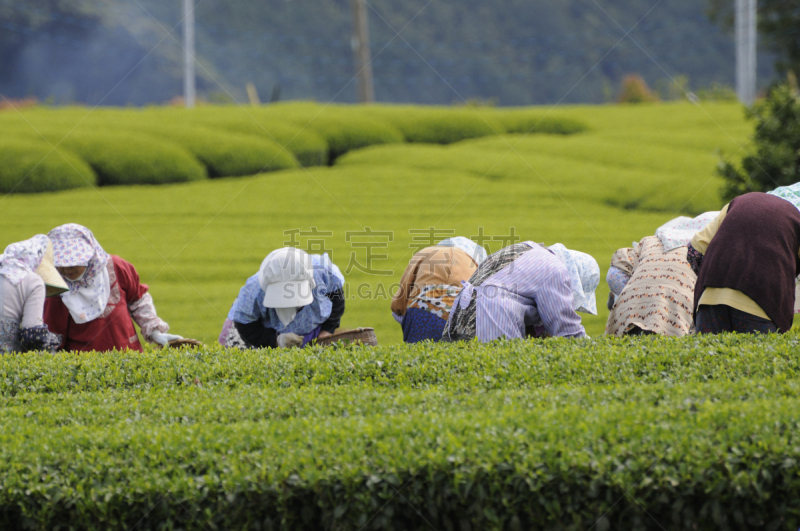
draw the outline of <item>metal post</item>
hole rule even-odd
[[[757,23],[756,0],[736,0],[735,5],[736,68],[736,90],[739,100],[746,105],[750,105],[754,102],[756,93],[756,59]]]
[[[369,45],[368,22],[365,0],[352,0],[353,24],[354,32],[351,44],[353,49],[356,66],[356,74],[358,78],[358,99],[360,103],[372,103],[375,99]]]
[[[184,103],[186,108],[193,108],[195,105],[195,47],[194,28],[195,24],[194,15],[194,4],[193,0],[183,0],[183,36],[184,58]]]

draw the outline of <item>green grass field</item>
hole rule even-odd
[[[303,248],[326,248],[346,275],[349,293],[343,327],[372,326],[384,345],[401,341],[401,332],[388,311],[392,284],[398,280],[415,248],[432,241],[424,232],[433,227],[436,241],[447,235],[486,236],[488,251],[498,250],[512,231],[517,237],[551,244],[557,242],[594,255],[605,274],[612,252],[653,233],[660,224],[680,214],[693,214],[722,207],[718,194],[720,179],[714,175],[718,152],[735,154],[751,132],[739,106],[730,104],[668,104],[649,106],[572,107],[516,111],[527,127],[552,116],[585,124],[588,130],[572,135],[528,134],[495,135],[447,144],[395,143],[355,149],[337,159],[333,166],[314,166],[234,178],[222,178],[167,185],[88,188],[32,195],[6,195],[1,200],[3,245],[72,221],[92,228],[104,248],[134,263],[154,296],[160,314],[178,334],[213,342],[239,289],[269,251],[291,241],[291,230],[310,233],[313,227],[330,235],[295,237]],[[68,132],[71,124],[99,124],[104,112],[110,127],[121,115],[152,111],[118,111],[70,109],[1,117],[19,127],[41,128],[56,115],[57,130]],[[603,304],[608,292],[604,281],[598,291],[600,316],[583,318],[590,335],[601,335],[607,314]],[[278,114],[312,121],[322,106],[290,105]],[[373,110],[354,107],[353,113],[375,120],[387,114],[403,126],[396,113],[404,108],[378,107]],[[482,111],[461,110],[480,121]],[[342,116],[348,109],[336,107],[330,116]],[[498,110],[494,114],[515,116],[514,111]],[[167,109],[159,112],[180,114],[185,111]],[[365,228],[382,234],[365,236]]]

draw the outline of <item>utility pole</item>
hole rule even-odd
[[[735,28],[736,50],[736,90],[739,101],[747,105],[752,105],[755,99],[756,91],[756,55],[757,25],[756,0],[735,0]]]
[[[352,50],[353,48],[356,67],[356,74],[358,78],[358,99],[360,103],[369,103],[374,102],[375,98],[369,46],[368,19],[365,0],[351,0],[352,5],[354,33],[351,42]]]
[[[194,7],[194,0],[183,0],[183,37],[184,59],[184,103],[186,108],[193,108],[195,105],[195,44],[194,32],[195,28]]]

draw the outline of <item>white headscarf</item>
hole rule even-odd
[[[689,244],[696,233],[704,229],[719,213],[718,211],[713,211],[704,213],[694,218],[681,216],[666,223],[657,229],[655,234],[661,241],[664,248],[664,252],[668,252],[677,248],[685,246]]]
[[[487,253],[484,248],[468,238],[461,236],[448,238],[438,243],[439,246],[455,247],[467,253],[478,266],[487,258]]]
[[[110,294],[110,280],[107,267],[110,257],[99,244],[89,229],[77,224],[66,224],[51,230],[48,236],[53,243],[55,267],[64,267],[85,266],[87,271],[79,278],[73,281],[65,278],[69,288],[68,292],[61,294],[61,298],[76,323],[80,324],[89,322],[101,316],[105,311]]]
[[[595,259],[586,253],[567,249],[563,244],[557,243],[547,248],[562,260],[568,270],[570,281],[570,285],[573,295],[573,310],[582,312],[597,315],[595,291],[600,283],[600,269]]]
[[[265,292],[263,303],[265,307],[274,309],[283,326],[288,326],[295,318],[299,308],[309,304],[313,301],[313,291],[315,287],[315,282],[313,274],[314,268],[311,257],[305,251],[294,248],[282,248],[272,252],[263,260],[259,273],[259,284]]]
[[[0,273],[13,285],[17,285],[30,273],[35,272],[41,263],[49,244],[47,236],[40,234],[27,240],[11,244],[6,247],[4,252],[0,257]]]

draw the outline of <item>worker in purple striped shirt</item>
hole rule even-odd
[[[548,247],[530,241],[509,246],[495,253],[482,263],[469,280],[462,283],[464,287],[455,300],[448,322],[443,333],[443,340],[457,341],[478,338],[482,343],[501,338],[511,339],[515,338],[552,336],[586,338],[585,330],[576,311],[597,315],[595,292],[600,280],[600,271],[596,260],[587,254],[567,249],[561,243]]]

